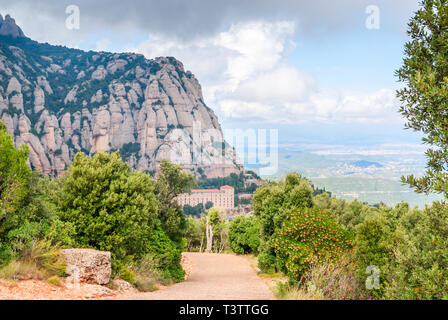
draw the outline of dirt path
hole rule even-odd
[[[134,296],[128,296],[122,299],[153,300],[179,300],[183,299],[188,300],[247,300],[251,299],[256,300],[264,300],[275,299],[273,294],[263,280],[258,277],[248,261],[244,258],[233,255],[221,254],[186,253],[187,258],[191,261],[193,265],[191,273],[188,279],[182,283],[176,284],[155,292],[138,294]]]

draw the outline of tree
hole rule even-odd
[[[25,222],[33,222],[37,220],[33,215],[34,211],[24,211],[22,210],[26,205],[29,199],[30,185],[32,177],[32,173],[27,164],[28,158],[28,149],[25,144],[18,148],[15,148],[12,138],[7,132],[6,126],[0,121],[0,264],[7,263],[12,256],[11,239],[17,229],[22,227]]]
[[[77,154],[67,172],[59,178],[59,190],[56,194],[54,200],[57,206],[60,219],[65,222],[70,222],[75,228],[75,241],[78,246],[112,252],[112,263],[115,270],[131,261],[140,259],[148,252],[151,242],[152,233],[158,229],[159,222],[157,218],[158,203],[154,194],[155,182],[148,174],[132,171],[127,164],[123,163],[120,154],[116,152],[110,155],[103,153],[98,153],[92,159],[80,153]]]
[[[355,228],[358,224],[362,222],[364,218],[370,211],[374,210],[364,203],[362,203],[355,199],[354,201],[350,202],[343,199],[337,199],[332,197],[327,193],[323,193],[314,197],[313,200],[314,206],[319,209],[330,212],[335,220],[347,230],[355,233]]]
[[[433,147],[426,151],[428,169],[423,177],[417,178],[413,176],[403,177],[402,181],[412,186],[418,193],[428,193],[432,191],[442,193],[448,198],[448,175],[447,171],[448,161],[448,52],[447,48],[448,34],[448,5],[446,0],[423,0],[419,9],[409,23],[408,34],[411,39],[405,46],[405,56],[403,60],[403,66],[395,72],[399,80],[405,84],[404,88],[397,91],[397,95],[401,102],[400,113],[408,120],[404,128],[420,131],[424,134],[423,142]]]
[[[199,217],[203,211],[204,209],[203,205],[204,204],[200,203],[195,206],[194,207],[187,204],[183,208],[184,213],[188,216],[194,216]]]
[[[220,253],[227,247],[228,241],[228,234],[227,225],[223,214],[218,208],[212,207],[208,212],[205,218],[206,224],[206,252],[211,252]]]
[[[213,202],[209,201],[207,202],[206,202],[205,206],[205,210],[208,210],[214,206]]]
[[[185,215],[182,209],[175,200],[178,195],[184,193],[188,193],[195,184],[195,179],[193,175],[182,171],[181,167],[171,163],[167,160],[162,160],[160,164],[160,171],[157,178],[155,189],[155,193],[159,202],[158,215],[164,230],[171,239],[176,243],[180,245],[183,236],[184,236],[186,225]]]
[[[186,248],[187,252],[197,251],[202,252],[203,243],[204,239],[205,227],[204,218],[194,218],[190,216],[187,219],[187,225],[185,235],[186,240],[187,238],[187,246]]]
[[[230,224],[229,231],[229,240],[232,251],[239,254],[254,253],[256,256],[258,253],[258,248],[260,243],[259,230],[259,225],[256,217],[252,216],[247,217],[243,215],[240,215],[233,220]]]
[[[14,211],[28,194],[29,190],[29,185],[32,175],[32,173],[27,164],[29,151],[25,143],[17,149],[16,149],[13,142],[12,137],[8,135],[6,127],[0,120],[0,221],[4,220],[8,214]]]

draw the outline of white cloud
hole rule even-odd
[[[286,58],[295,45],[293,38],[296,27],[293,21],[268,22],[262,21],[233,24],[228,30],[198,41],[186,42],[168,38],[159,34],[152,34],[149,39],[135,48],[128,48],[128,51],[135,51],[144,54],[148,57],[163,56],[174,56],[183,62],[186,68],[196,74],[203,87],[205,101],[222,116],[229,118],[260,121],[268,123],[302,123],[308,121],[319,121],[329,123],[365,123],[396,122],[400,120],[397,110],[394,91],[387,89],[376,90],[372,92],[346,92],[324,88],[320,88],[315,78],[303,72],[286,62]]]
[[[295,23],[285,21],[274,23],[259,22],[241,23],[231,26],[229,31],[220,33],[217,40],[213,42],[216,46],[228,49],[235,54],[229,56],[227,74],[230,80],[233,89],[235,89],[241,81],[249,79],[253,75],[261,71],[269,70],[280,62],[285,51],[287,45],[294,46],[294,43],[289,39],[293,36],[295,28]]]
[[[316,90],[316,84],[314,79],[308,75],[299,71],[296,68],[285,65],[280,65],[268,72],[264,72],[245,81],[241,82],[231,96],[244,100],[248,100],[268,103],[279,103],[295,101],[296,102],[306,100],[311,92]]]

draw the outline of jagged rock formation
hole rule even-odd
[[[16,146],[26,142],[30,150],[30,165],[44,174],[57,175],[65,170],[77,152],[83,152],[90,155],[100,151],[110,151],[119,150],[126,161],[136,169],[155,172],[160,161],[165,158],[179,163],[196,174],[211,177],[225,176],[239,172],[242,167],[234,151],[223,139],[220,125],[214,112],[204,103],[200,84],[191,72],[184,70],[182,63],[171,57],[161,57],[150,61],[141,55],[129,53],[118,54],[102,52],[88,52],[40,43],[27,39],[11,17],[7,16],[4,21],[0,16],[0,117],[15,140]],[[201,155],[201,162],[194,161],[199,151]],[[182,161],[173,159],[173,155],[182,156]]]
[[[0,13],[0,35],[9,36],[16,38],[19,37],[25,37],[25,36],[21,29],[16,25],[15,20],[10,17],[10,15],[6,15],[5,19],[3,19],[3,17]]]

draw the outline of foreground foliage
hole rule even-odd
[[[310,208],[313,204],[312,197],[313,191],[310,182],[296,173],[291,173],[286,176],[285,181],[277,181],[265,184],[258,188],[253,197],[253,204],[254,214],[257,218],[260,224],[260,242],[258,261],[259,259],[259,268],[264,272],[272,272],[277,271],[277,267],[276,254],[272,245],[271,239],[276,232],[282,227],[282,223],[293,208]]]
[[[283,223],[282,227],[276,234],[271,241],[277,255],[277,263],[281,270],[293,280],[300,280],[312,265],[317,265],[324,262],[332,263],[345,254],[347,254],[351,247],[350,235],[332,219],[330,214],[316,209],[307,209],[303,210],[293,210]]]
[[[233,252],[241,254],[247,254],[252,253],[256,255],[258,254],[259,244],[260,246],[259,231],[260,227],[256,217],[252,216],[246,217],[243,215],[237,217],[230,223],[229,230],[229,240],[230,246]]]
[[[92,248],[112,252],[114,270],[118,270],[118,265],[127,263],[133,259],[140,259],[145,255],[150,244],[150,237],[157,224],[157,200],[154,194],[155,182],[146,174],[131,171],[130,167],[123,163],[118,153],[110,155],[100,153],[91,158],[79,153],[75,158],[67,172],[56,182],[59,187],[54,198],[61,221],[71,223],[75,229],[74,239],[77,246],[85,248]]]
[[[423,143],[433,147],[426,152],[428,170],[423,177],[417,178],[412,175],[408,177],[403,177],[403,181],[409,183],[418,192],[427,192],[435,191],[448,196],[448,174],[447,170],[448,158],[448,125],[446,112],[448,101],[447,90],[448,76],[447,72],[448,64],[448,53],[446,49],[448,16],[448,4],[446,0],[422,0],[419,9],[412,18],[409,24],[408,33],[410,40],[405,46],[403,65],[396,73],[398,80],[405,84],[404,88],[397,91],[397,95],[402,104],[400,111],[407,121],[405,127],[424,133]]]

